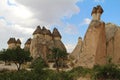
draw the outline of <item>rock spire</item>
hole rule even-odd
[[[104,12],[101,6],[99,5],[95,7],[94,6],[92,11],[91,14],[93,18],[91,19],[96,20],[100,20],[101,14]]]

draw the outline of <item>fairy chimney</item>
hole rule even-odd
[[[93,18],[93,20],[100,20],[101,14],[104,12],[101,6],[99,5],[95,7],[94,6],[91,14]]]
[[[31,56],[35,59],[36,59],[36,58],[41,56],[42,58],[46,60],[47,53],[48,54],[52,53],[51,52],[51,49],[54,47],[60,48],[62,50],[66,51],[66,49],[64,45],[61,40],[61,36],[58,30],[56,29],[58,28],[54,28],[53,33],[50,33],[52,32],[44,27],[41,29],[39,25],[35,31],[34,31],[33,35],[33,39],[31,40],[30,49]]]
[[[80,38],[79,36],[78,41],[78,42],[76,46],[70,55],[73,59],[78,60],[81,52],[82,43],[83,43],[81,36]]]
[[[46,29],[43,25],[42,32],[44,36],[44,38],[47,42],[48,41],[52,40],[52,36],[50,30]]]
[[[53,32],[52,34],[55,40],[61,40],[61,36],[57,28],[55,28],[54,27]]]
[[[22,48],[21,47],[21,43],[20,39],[17,39],[16,43],[16,47]]]
[[[36,30],[33,32],[33,38],[38,38],[36,37],[42,38],[43,36],[43,34],[40,26],[37,26]]]
[[[95,7],[93,7],[92,14],[91,12],[92,18],[93,20],[97,20],[97,14],[96,16],[97,12],[97,8]]]
[[[52,36],[53,34],[53,40],[54,38],[53,42],[54,40],[54,45],[55,47],[60,49],[64,51],[66,51],[66,50],[65,46],[61,40],[61,38],[62,38],[60,33],[59,32],[57,28],[54,28],[53,31]]]
[[[24,50],[29,51],[30,49],[31,40],[33,39],[29,38],[26,42],[24,48]]]
[[[99,6],[98,6],[94,8],[93,9],[92,13],[93,19],[89,25],[88,29],[85,35],[81,50],[80,57],[78,63],[80,66],[88,67],[89,68],[93,68],[94,65],[102,65],[106,64],[106,55],[107,57],[106,52],[106,38],[105,27],[105,23],[101,21],[100,20],[100,15],[101,15],[103,11],[101,7]],[[97,16],[98,14],[98,18]]]
[[[8,43],[8,49],[15,49],[16,47],[16,42],[15,38],[10,38],[7,43]]]

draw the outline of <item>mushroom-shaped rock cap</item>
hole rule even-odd
[[[80,39],[82,39],[82,37],[77,38]]]
[[[93,9],[91,15],[95,13],[101,13],[102,14],[104,12],[101,6],[99,5],[95,6],[97,7],[93,7]]]
[[[99,4],[97,7],[97,13],[101,13],[102,14],[104,12],[101,6]]]
[[[95,13],[97,13],[97,9],[98,8],[94,7],[93,8],[91,15]]]
[[[33,39],[29,38],[26,42],[25,45],[30,44],[31,44],[31,40]]]
[[[18,44],[22,44],[21,43],[20,39],[17,39],[16,43]]]
[[[61,39],[61,36],[58,30],[56,29],[58,28],[54,28],[53,31],[52,35],[54,36],[52,37],[60,37]]]
[[[16,42],[15,38],[10,38],[7,43],[9,44],[13,43],[17,43]]]
[[[40,26],[37,26],[37,28],[33,33],[33,35],[38,34],[42,34],[42,32]]]

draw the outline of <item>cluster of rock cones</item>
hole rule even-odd
[[[71,54],[69,55],[72,56],[74,58],[76,66],[82,66],[86,67],[91,68],[95,65],[100,64],[98,65],[103,65],[107,63],[108,58],[111,58],[113,63],[118,64],[120,64],[120,27],[115,25],[116,24],[109,23],[105,23],[99,18],[101,18],[101,14],[104,12],[101,6],[99,5],[95,7],[94,7],[91,14],[92,16],[92,20],[85,35],[84,39],[83,41],[81,37],[79,37],[78,42],[75,48]],[[46,59],[46,55],[51,53],[51,49],[54,47],[60,48],[62,50],[66,51],[66,49],[64,45],[61,40],[62,37],[59,32],[55,27],[53,31],[54,32],[52,32],[44,27],[41,30],[41,28],[39,25],[36,30],[33,33],[33,38],[28,39],[25,45],[24,49],[26,50],[30,50],[31,56],[34,58],[36,58],[40,56]],[[21,45],[21,41],[18,39],[16,42],[15,38],[10,38],[8,42],[8,48],[11,49]]]

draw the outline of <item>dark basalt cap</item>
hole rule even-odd
[[[101,6],[99,5],[95,6],[97,7],[93,7],[93,9],[91,13],[91,15],[95,13],[101,13],[102,14],[104,12]]]
[[[97,7],[97,13],[101,13],[102,14],[104,12],[101,6],[99,4]]]
[[[97,9],[98,8],[94,7],[93,8],[91,15],[95,13],[97,13]]]
[[[42,30],[41,30],[40,26],[37,26],[36,30],[33,32],[33,35],[38,34],[42,34]]]
[[[53,31],[52,35],[54,36],[52,37],[60,37],[61,39],[61,36],[58,30],[56,29],[58,28],[54,28]]]
[[[44,35],[50,35],[51,37],[51,33],[50,30],[46,29],[43,25],[42,32]]]
[[[42,32],[44,35],[47,34],[47,30],[43,25]]]
[[[26,42],[25,45],[30,44],[31,44],[31,40],[33,39],[29,38]]]
[[[77,38],[80,39],[82,39],[82,37]]]
[[[17,39],[16,43],[18,44],[22,44],[21,43],[20,39]]]
[[[9,44],[13,43],[17,43],[16,42],[15,38],[10,38],[7,43]]]
[[[51,35],[50,36],[52,35],[50,30],[47,30],[47,35]]]

